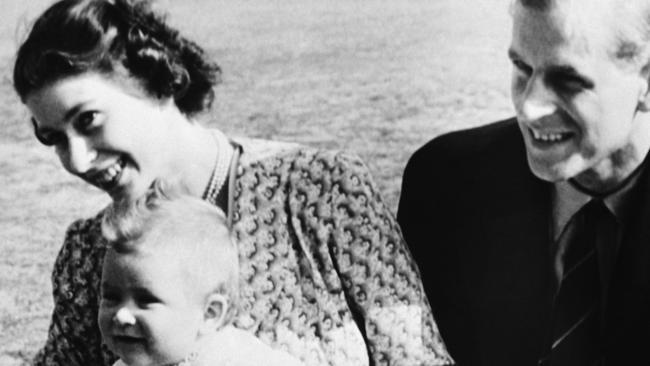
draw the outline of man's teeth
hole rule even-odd
[[[555,142],[563,140],[567,138],[568,134],[569,133],[547,133],[543,134],[538,131],[534,130],[531,130],[533,135],[534,139],[543,141],[548,142]]]

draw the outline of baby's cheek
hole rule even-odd
[[[112,316],[112,312],[108,309],[104,307],[100,306],[98,314],[98,323],[102,336],[105,337],[108,335],[110,328],[110,324]]]

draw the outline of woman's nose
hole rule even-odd
[[[114,321],[119,325],[123,326],[132,325],[130,326],[135,325],[136,321],[135,317],[131,311],[126,307],[121,307],[115,314],[113,318]]]
[[[69,136],[68,141],[65,147],[61,147],[60,149],[66,149],[63,151],[58,151],[59,156],[65,168],[73,174],[83,174],[89,171],[92,167],[93,163],[97,157],[97,153],[89,139],[83,136]]]

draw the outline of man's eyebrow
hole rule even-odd
[[[595,84],[592,79],[579,72],[573,67],[569,65],[555,65],[548,68],[546,73],[547,77],[551,81],[561,81],[564,79],[571,79],[571,81],[578,81],[582,83],[584,88],[593,88]]]
[[[567,65],[553,65],[548,68],[549,72],[551,72],[564,75],[580,76],[580,74],[573,66]]]

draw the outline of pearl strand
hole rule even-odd
[[[217,158],[209,183],[202,198],[212,204],[216,204],[217,197],[221,190],[226,180],[228,173],[233,151],[225,135],[218,131],[213,131],[213,133],[217,147]]]

